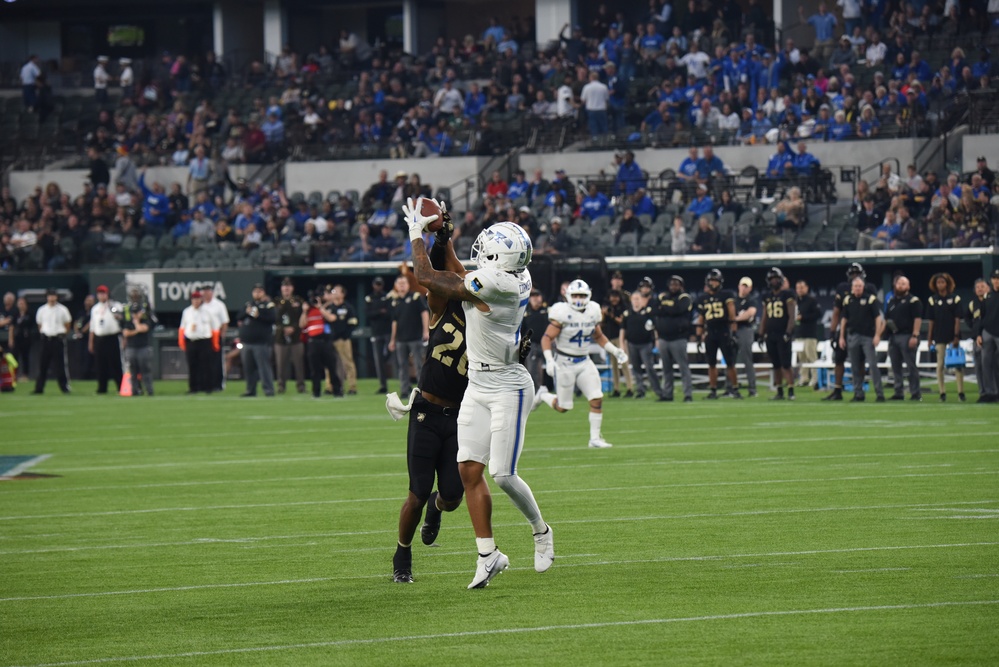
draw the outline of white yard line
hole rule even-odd
[[[848,476],[844,477],[758,480],[748,480],[728,482],[705,482],[653,485],[593,488],[582,490],[578,488],[557,490],[539,491],[539,495],[558,493],[601,492],[611,492],[656,489],[720,487],[825,483],[833,482],[966,476],[999,475],[999,470],[937,473],[911,473],[899,475]],[[340,499],[275,503],[261,503],[176,507],[51,514],[0,516],[0,521],[44,520],[50,519],[152,514],[161,513],[252,509],[371,502],[398,502],[398,496],[380,498]]]
[[[869,552],[999,546],[999,542],[974,542],[968,543],[858,547],[835,549],[790,551],[735,554],[681,556],[646,559],[608,560],[581,563],[565,563],[560,560],[560,567],[598,567],[620,565],[637,565],[663,563],[724,561],[738,559],[837,554]],[[211,584],[171,587],[32,596],[23,596],[0,598],[0,603],[30,601],[162,593],[222,588],[283,585],[332,581],[344,581],[388,578],[386,573],[378,574],[252,582]],[[467,569],[451,571],[425,572],[420,576],[447,576],[467,573]]]
[[[920,603],[761,611],[696,616],[568,624],[557,624],[526,627],[498,628],[479,630],[415,635],[361,638],[290,644],[219,649],[215,650],[128,656],[114,656],[75,661],[37,664],[29,667],[63,667],[121,662],[181,659],[213,656],[288,651],[343,646],[358,646],[402,642],[423,641],[548,632],[559,632],[642,626],[752,619],[760,618],[910,610],[973,606],[999,605],[999,600],[967,600]]]
[[[560,520],[559,525],[566,525],[678,520],[701,518],[718,518],[791,514],[862,511],[876,511],[888,509],[917,509],[934,508],[944,505],[977,505],[998,503],[999,500],[956,501],[955,502],[822,507],[818,508],[790,508],[763,510],[749,510],[719,513],[692,513]],[[257,544],[263,541],[276,540],[288,540],[363,536],[395,533],[394,528],[385,530],[352,532],[326,532],[297,534],[223,538],[200,538],[171,542],[141,543],[92,544],[34,549],[0,551],[0,555],[17,555],[100,550],[135,549],[149,549],[167,547],[199,546],[209,544]],[[355,553],[383,549],[379,547],[372,549],[334,549],[327,553]],[[495,527],[522,527],[519,523],[495,523]],[[590,489],[577,489],[582,493],[588,493]],[[26,537],[33,538],[38,536],[31,535]]]

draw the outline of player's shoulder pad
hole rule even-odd
[[[514,294],[518,293],[519,282],[514,276],[494,269],[484,268],[470,272],[465,275],[464,284],[467,290],[472,294],[483,299],[491,296],[507,294]]]
[[[570,312],[569,304],[565,302],[559,302],[552,305],[548,310],[549,319],[556,322],[561,323],[565,321]]]
[[[594,301],[590,301],[587,305],[586,309],[584,312],[589,315],[598,319],[602,319],[602,311],[600,305]]]

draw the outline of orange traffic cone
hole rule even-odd
[[[120,386],[119,395],[125,397],[130,397],[133,395],[132,390],[132,380],[130,372],[126,371],[123,374]]]

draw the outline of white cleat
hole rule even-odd
[[[467,589],[485,588],[495,576],[504,570],[509,566],[509,558],[497,549],[487,556],[479,556],[477,560],[476,572],[472,582],[468,585]]]
[[[547,389],[543,386],[537,390],[532,404],[531,411],[535,411],[543,402],[543,396]]]
[[[534,534],[535,548],[535,569],[537,573],[542,573],[548,570],[552,565],[555,558],[553,543],[553,532],[551,526],[547,524],[547,531],[543,533]]]
[[[613,446],[611,443],[609,443],[601,437],[599,438],[591,439],[589,442],[589,448],[609,448]]]

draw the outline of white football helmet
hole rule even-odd
[[[511,222],[499,222],[480,232],[472,246],[470,258],[480,268],[487,267],[494,267],[506,272],[518,272],[527,267],[531,260],[533,249],[531,241],[526,232],[519,226]]]
[[[571,307],[578,311],[584,311],[589,303],[591,298],[592,293],[588,284],[584,281],[580,279],[576,279],[567,286],[566,291],[567,301]]]

